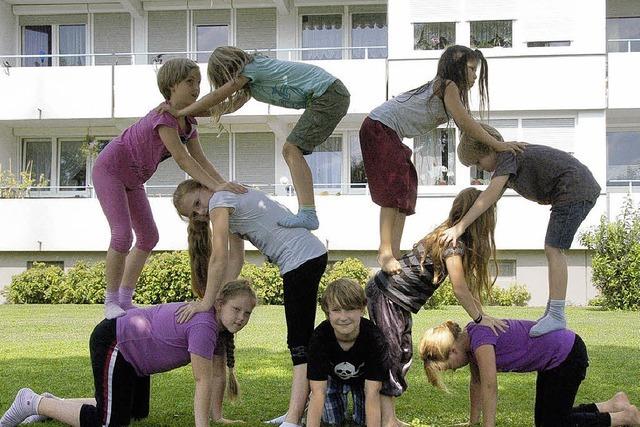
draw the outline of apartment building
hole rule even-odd
[[[31,189],[25,198],[0,199],[0,288],[35,261],[51,262],[69,268],[78,260],[102,260],[109,242],[109,229],[91,187],[91,169],[95,154],[113,137],[162,101],[154,75],[163,61],[174,56],[188,56],[200,63],[204,77],[209,52],[217,46],[230,44],[274,57],[317,64],[341,79],[353,94],[349,111],[334,133],[308,160],[314,174],[321,227],[316,234],[328,245],[331,261],[355,255],[374,268],[378,237],[378,210],[368,195],[358,137],[359,125],[371,109],[393,96],[432,79],[439,56],[447,45],[457,43],[481,49],[489,61],[490,122],[508,139],[550,145],[570,152],[589,167],[604,191],[582,229],[596,224],[602,214],[614,218],[627,192],[638,198],[640,179],[640,25],[640,2],[632,0],[344,0],[84,0],[0,0],[0,164],[2,171],[44,177],[44,186]],[[302,112],[251,101],[236,113],[224,117],[219,127],[202,119],[199,131],[206,154],[226,178],[258,186],[295,211],[296,207],[289,171],[280,153],[287,135]],[[407,249],[444,218],[457,192],[471,185],[485,186],[489,177],[459,163],[454,155],[458,137],[455,126],[442,126],[426,137],[404,141],[413,151],[420,184],[417,214],[408,218],[402,246]],[[508,190],[498,205],[499,284],[524,283],[532,293],[531,305],[545,304],[547,293],[546,260],[542,249],[549,207],[539,206]],[[147,186],[160,234],[159,251],[186,249],[185,225],[177,218],[168,196],[185,175],[170,158],[163,162]],[[590,256],[576,240],[569,253],[569,301],[583,305],[596,293],[591,283]],[[248,250],[248,260],[261,262],[256,251]],[[201,95],[211,89],[204,78]]]

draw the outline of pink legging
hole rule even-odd
[[[121,253],[126,253],[130,250],[133,240],[132,228],[136,236],[136,248],[145,252],[150,252],[155,246],[159,239],[157,227],[154,220],[149,202],[142,183],[128,165],[108,153],[103,152],[98,158],[92,172],[93,185],[97,196],[110,227],[111,233],[110,248]],[[115,160],[113,164],[109,164],[111,160]]]

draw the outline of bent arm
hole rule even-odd
[[[212,374],[213,368],[212,361],[198,355],[191,353],[190,355],[193,375],[195,382],[194,407],[195,427],[208,427],[209,423],[209,408],[213,389],[212,382]]]
[[[167,126],[160,126],[158,129],[159,135],[165,146],[181,169],[192,177],[197,181],[215,191],[216,186],[221,183],[216,180],[216,178],[212,177],[190,153],[181,142],[176,130]]]
[[[310,380],[310,392],[311,390],[307,414],[307,427],[319,427],[323,411],[327,386],[327,381],[318,381]]]
[[[192,104],[182,109],[178,113],[179,116],[189,116],[200,117],[210,115],[210,109],[219,104],[237,91],[244,87],[249,81],[248,77],[240,76],[237,79],[229,81],[219,88],[209,93]]]

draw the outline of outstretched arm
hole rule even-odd
[[[477,425],[480,423],[481,415],[482,399],[480,383],[480,376],[478,367],[475,362],[471,361],[469,365],[471,374],[469,386],[470,410],[470,425]]]
[[[458,223],[444,231],[441,237],[442,243],[451,243],[455,245],[459,236],[463,234],[467,227],[491,206],[496,203],[501,196],[508,180],[509,175],[505,175],[492,178],[489,185],[478,197],[472,206]]]
[[[244,263],[244,240],[236,234],[230,234],[228,239],[229,241],[229,252],[227,265],[225,271],[225,276],[223,282],[224,283],[237,279],[240,273]]]
[[[364,389],[365,399],[365,418],[367,427],[381,427],[381,407],[380,396],[381,382],[368,380],[365,379]]]
[[[247,191],[246,188],[239,184],[228,182],[221,176],[210,161],[208,160],[203,151],[199,139],[195,138],[188,141],[186,145],[188,153],[192,156],[205,172],[209,174],[214,180],[219,183],[218,187],[213,191],[231,191],[235,193],[243,193]]]
[[[482,399],[482,409],[483,427],[495,427],[496,419],[497,397],[497,374],[495,352],[493,345],[486,344],[479,347],[475,350],[475,356],[478,366],[480,381],[480,391]]]
[[[229,246],[229,212],[230,208],[222,207],[211,209],[210,216],[210,220],[213,225],[212,246],[212,250],[208,265],[206,289],[205,294],[201,300],[181,306],[176,312],[178,323],[183,323],[187,321],[196,313],[210,310],[212,308],[225,275],[228,260]]]
[[[477,300],[473,296],[470,291],[465,278],[462,257],[459,255],[453,255],[446,258],[445,262],[454,293],[459,302],[471,318],[473,320],[481,318],[480,324],[489,327],[497,336],[497,330],[504,331],[508,326],[504,320],[494,318],[488,315],[484,314],[482,308]]]
[[[309,380],[311,392],[307,414],[307,427],[319,427],[323,411],[327,386],[327,381],[319,381]]]
[[[460,92],[458,87],[454,82],[450,82],[445,89],[444,98],[444,102],[446,109],[451,115],[458,128],[463,132],[469,134],[472,138],[481,142],[498,152],[503,151],[510,151],[515,154],[522,151],[525,144],[517,142],[500,142],[492,136],[485,130],[480,125],[471,115],[464,106],[460,99]]]
[[[219,88],[209,93],[195,102],[177,112],[177,117],[184,116],[188,116],[201,117],[210,115],[210,110],[214,107],[245,86],[249,81],[248,77],[240,76],[237,79],[229,81]]]
[[[209,423],[209,410],[213,388],[212,383],[213,368],[212,361],[198,355],[190,353],[192,369],[195,382],[194,407],[195,427],[208,427]]]

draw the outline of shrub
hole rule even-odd
[[[134,302],[141,304],[157,304],[170,302],[190,300],[194,298],[191,287],[190,265],[187,251],[175,251],[155,254],[151,257],[143,269],[136,288],[136,292],[134,296]]]
[[[524,285],[513,284],[506,288],[502,288],[495,286],[492,288],[491,295],[488,301],[488,305],[499,306],[526,306],[531,297],[530,293]]]
[[[6,293],[8,302],[19,304],[37,304],[57,302],[52,300],[52,290],[59,289],[63,278],[63,270],[59,267],[35,262],[33,267],[19,274],[12,277],[11,283]]]
[[[102,261],[89,265],[83,261],[79,261],[71,268],[67,272],[62,281],[60,289],[56,294],[57,297],[54,303],[90,304],[103,303],[106,286],[105,271],[105,263]]]
[[[266,262],[259,266],[248,263],[244,263],[240,276],[251,281],[260,302],[267,305],[279,305],[283,304],[283,282],[278,267],[270,263]]]
[[[623,206],[623,210],[615,221],[607,222],[606,217],[602,215],[599,225],[581,236],[581,243],[593,252],[592,266],[594,286],[600,291],[600,302],[602,307],[609,309],[640,310],[640,212],[633,204],[631,198],[627,197]]]
[[[321,279],[318,294],[318,300],[323,295],[326,288],[329,283],[340,278],[349,278],[355,280],[363,287],[365,286],[371,275],[371,272],[369,268],[365,266],[361,260],[356,258],[345,258],[344,260],[338,261],[324,273]]]
[[[440,308],[444,306],[453,305],[459,305],[458,301],[453,291],[452,285],[448,277],[447,277],[443,283],[440,286],[428,300],[424,307],[427,309],[436,309]]]

